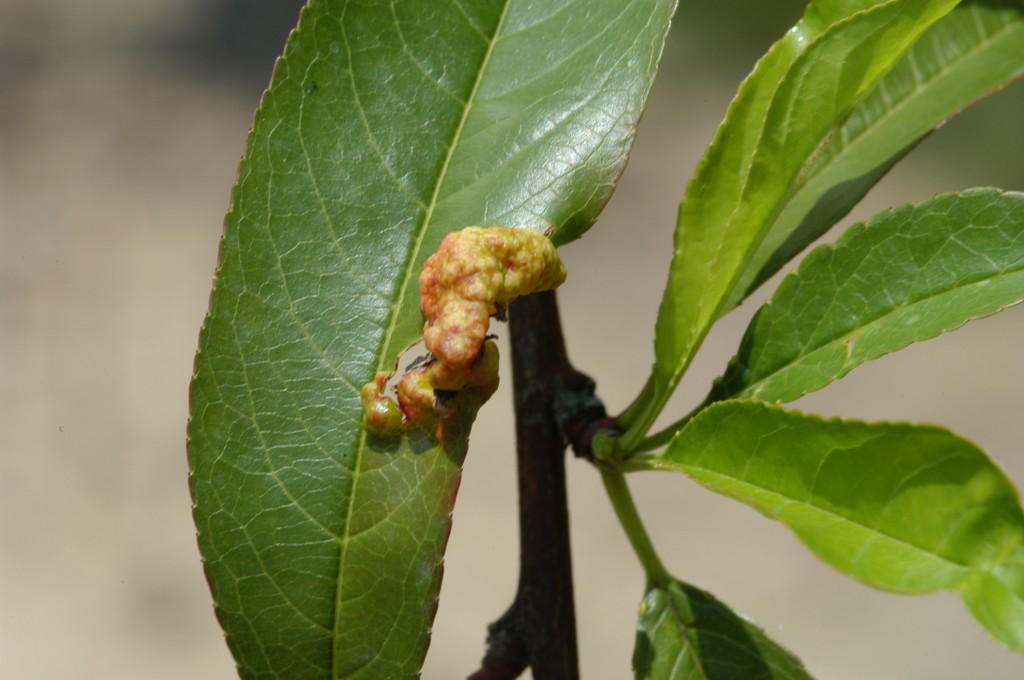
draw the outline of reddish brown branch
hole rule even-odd
[[[474,680],[512,680],[530,666],[535,680],[576,680],[578,667],[566,489],[565,484],[566,412],[596,415],[593,396],[593,381],[570,366],[564,345],[555,294],[547,292],[516,299],[509,307],[510,316],[520,509],[520,578],[516,598],[506,613],[489,627],[488,646],[482,669],[470,677]]]

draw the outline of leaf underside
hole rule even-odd
[[[409,678],[417,675],[425,654],[440,581],[441,563],[472,414],[465,414],[440,445],[419,430],[389,442],[364,435],[359,390],[377,371],[393,369],[397,356],[423,332],[416,282],[420,266],[446,233],[471,225],[501,224],[539,230],[557,227],[552,238],[561,244],[581,235],[595,221],[624,165],[648,93],[675,3],[670,0],[637,0],[621,3],[507,0],[384,3],[367,0],[313,0],[306,6],[257,113],[227,220],[211,302],[197,354],[189,430],[190,479],[200,544],[218,615],[243,678]]]

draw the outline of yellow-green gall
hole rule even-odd
[[[383,394],[385,384],[390,377],[387,372],[378,373],[374,381],[362,386],[360,393],[365,416],[364,427],[370,433],[382,436],[393,436],[401,432],[404,424],[402,412],[394,401]]]
[[[431,385],[436,389],[448,391],[460,390],[464,388],[477,388],[479,392],[487,392],[488,397],[496,390],[498,385],[499,351],[496,343],[492,341],[486,341],[475,360],[467,367],[454,368],[440,361],[430,364],[428,375]]]
[[[428,378],[428,369],[424,367],[411,370],[405,373],[400,380],[397,387],[397,394],[399,406],[408,424],[429,428],[433,425],[436,418],[435,413],[435,398],[434,389]]]
[[[430,365],[428,375],[431,385],[436,389],[451,391],[461,390],[466,387],[482,387],[493,385],[496,390],[498,378],[498,349],[496,343],[487,340],[476,357],[469,366],[454,367],[441,361],[436,361]]]
[[[507,304],[518,297],[555,288],[565,280],[566,271],[551,241],[542,233],[505,227],[468,227],[445,238],[436,253],[426,260],[419,280],[422,310],[427,318],[423,341],[432,356],[426,361],[416,361],[397,382],[397,403],[383,393],[391,374],[381,373],[361,391],[367,431],[383,435],[395,435],[411,427],[434,429],[436,438],[443,439],[445,426],[461,413],[471,415],[494,393],[498,385],[498,351],[496,343],[487,341],[490,316],[501,314]]]
[[[484,342],[489,325],[489,317],[496,314],[515,298],[555,288],[565,280],[566,272],[554,246],[544,234],[536,231],[506,227],[470,227],[447,235],[436,252],[426,261],[419,280],[422,308],[427,320],[424,336],[424,344],[442,363],[454,369],[467,366],[476,359]]]

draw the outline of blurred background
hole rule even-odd
[[[205,312],[223,219],[253,110],[302,3],[295,0],[1,0],[0,5],[0,480],[0,678],[232,678],[235,670],[212,612],[193,533],[184,446],[188,386],[198,331]],[[819,563],[782,527],[677,477],[641,476],[633,483],[641,508],[669,569],[755,619],[804,660],[810,672],[822,680],[1017,679],[1024,677],[1024,657],[1005,652],[978,627],[952,593],[910,598],[873,592]],[[640,387],[651,363],[653,323],[668,261],[677,201],[736,86],[767,46],[798,18],[803,3],[748,0],[684,1],[627,173],[602,219],[586,238],[563,249],[571,277],[560,293],[570,352],[577,366],[593,375],[611,411],[620,410]],[[862,368],[797,406],[824,415],[943,423],[979,444],[1018,482],[1024,480],[1022,400],[1024,309],[1018,308]],[[456,514],[434,640],[424,678],[465,678],[481,657],[486,624],[504,611],[515,589],[517,558],[510,399],[505,389],[484,409],[475,432]],[[633,619],[643,586],[641,573],[591,469],[569,463],[581,664],[586,680],[629,678]],[[977,184],[1024,190],[1024,87],[1016,86],[967,112],[931,138],[884,180],[847,224],[887,206]],[[668,412],[687,412],[728,360],[756,304],[747,304],[716,329]]]

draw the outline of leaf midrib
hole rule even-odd
[[[506,0],[483,58],[475,81],[463,107],[462,115],[455,130],[445,158],[435,183],[431,197],[426,206],[423,218],[402,274],[398,297],[392,305],[390,319],[383,338],[375,372],[383,370],[400,313],[406,299],[426,234],[429,230],[434,211],[439,202],[440,193],[475,102],[503,28],[512,0]],[[359,483],[366,447],[367,433],[361,430],[354,460],[351,489],[348,498],[348,505],[344,530],[338,538],[341,548],[339,559],[335,605],[335,613],[331,628],[332,677],[338,678],[338,657],[335,653],[335,644],[338,634],[338,626],[341,616],[345,579],[343,579],[351,537],[349,533],[355,505],[354,501]]]
[[[400,313],[410,289],[410,280],[413,276],[426,234],[429,230],[435,209],[439,203],[439,197],[454,155],[458,147],[477,96],[502,31],[512,0],[506,0],[492,37],[483,58],[475,81],[463,107],[463,112],[454,133],[429,201],[426,205],[423,219],[401,277],[401,283],[398,296],[393,306],[389,324],[384,336],[384,350],[378,358],[377,370],[381,371],[386,363],[384,359],[391,349],[390,345]]]
[[[665,618],[670,617],[674,620],[679,629],[683,649],[677,657],[677,662],[673,666],[673,677],[680,666],[679,665],[685,663],[685,656],[688,651],[689,656],[696,668],[695,669],[699,674],[698,680],[709,680],[698,646],[691,637],[692,628],[686,624],[683,614],[676,605],[675,598],[671,590],[673,584],[669,583],[661,588],[666,599],[666,610],[663,615]],[[660,625],[660,621],[655,627]]]

